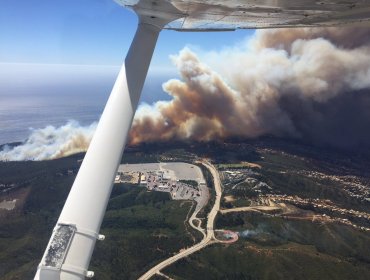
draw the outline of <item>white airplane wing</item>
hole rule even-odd
[[[138,102],[159,32],[162,28],[184,31],[233,30],[240,28],[263,28],[317,26],[327,26],[355,22],[370,21],[370,0],[358,0],[222,0],[115,0],[120,4],[135,11],[139,17],[139,26],[124,63],[114,86],[86,155],[53,232],[34,279],[52,280],[57,279],[85,279],[85,277],[93,277],[94,273],[87,270],[96,240],[104,239],[99,233],[101,224],[111,192],[117,169],[120,162],[127,137]]]
[[[268,28],[293,27],[317,27],[339,25],[370,20],[370,1],[366,0],[202,0],[179,0],[157,1],[114,0],[124,6],[129,7],[141,14],[159,17],[165,13],[171,14],[175,17],[181,14],[181,17],[165,25],[164,29],[187,31],[222,30]]]

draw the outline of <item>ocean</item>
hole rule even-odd
[[[33,129],[43,128],[49,125],[58,126],[64,125],[71,120],[77,121],[82,126],[89,125],[98,120],[103,110],[119,70],[119,67],[111,66],[80,66],[58,65],[44,65],[0,64],[0,144],[23,141],[30,135]],[[159,100],[169,100],[170,98],[162,89],[162,84],[176,75],[157,73],[152,71],[148,75],[142,94],[141,103],[152,104]]]

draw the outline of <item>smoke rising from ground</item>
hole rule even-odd
[[[370,28],[316,28],[265,30],[257,31],[253,38],[235,47],[218,52],[209,52],[198,55],[186,48],[171,58],[181,74],[181,80],[176,79],[170,80],[163,85],[163,89],[172,97],[172,101],[160,101],[151,106],[145,105],[140,106],[136,114],[130,135],[131,144],[146,142],[189,139],[202,141],[219,140],[235,137],[251,138],[266,135],[300,138],[315,144],[340,147],[369,146],[370,139]],[[0,152],[0,160],[22,160],[29,159],[40,160],[60,157],[86,149],[96,126],[82,127],[72,122],[59,128],[50,126],[44,129],[35,130],[27,141],[23,145]]]
[[[42,160],[60,158],[75,153],[85,151],[88,147],[96,127],[96,122],[88,126],[80,126],[76,121],[71,121],[61,127],[48,126],[44,128],[33,130],[29,138],[22,144],[13,148],[5,146],[5,147],[0,153],[0,160],[4,161]]]
[[[238,235],[243,238],[247,238],[252,237],[259,234],[261,232],[258,230],[245,230],[240,232],[239,231]]]
[[[192,139],[204,141],[234,137],[244,137],[249,138],[267,134],[278,136],[302,138],[318,144],[345,147],[356,145],[365,145],[370,139],[370,30],[358,28],[342,28],[264,30],[256,32],[254,38],[245,43],[232,49],[204,54],[201,58],[189,49],[185,49],[172,58],[181,75],[181,80],[171,80],[164,84],[163,89],[174,98],[167,102],[158,102],[153,106],[139,107],[130,136],[133,143],[178,139]]]

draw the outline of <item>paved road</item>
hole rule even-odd
[[[203,248],[212,242],[214,238],[214,230],[213,228],[214,224],[214,220],[218,212],[220,207],[220,203],[222,194],[221,183],[218,173],[216,169],[212,164],[205,160],[201,161],[201,162],[211,173],[213,177],[216,194],[215,204],[214,205],[208,216],[207,223],[207,233],[200,242],[189,248],[184,250],[173,256],[163,261],[154,267],[152,268],[139,278],[139,280],[144,280],[149,279],[153,276],[158,273],[163,269],[168,266],[180,259],[185,257]]]
[[[206,167],[208,168],[212,175],[214,180],[214,185],[216,193],[216,197],[214,206],[213,207],[208,216],[207,225],[207,235],[206,239],[212,240],[211,239],[215,237],[214,236],[214,227],[213,229],[214,224],[214,220],[220,208],[220,204],[222,193],[221,183],[219,175],[217,170],[216,169],[210,162],[206,161],[202,161],[201,163]]]
[[[234,212],[253,211],[272,211],[281,210],[282,208],[283,207],[273,206],[268,206],[263,205],[259,206],[250,206],[233,208],[220,210],[221,215],[222,214]]]
[[[200,226],[202,225],[202,221],[198,218],[196,217],[197,213],[198,215],[199,209],[195,209],[195,210],[189,219],[189,222],[190,226],[201,233],[202,233],[204,239],[206,236],[206,231]],[[196,227],[194,224],[194,220],[196,220],[198,221],[198,225]]]

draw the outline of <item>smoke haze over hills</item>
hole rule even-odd
[[[15,161],[30,160],[40,160],[60,158],[75,153],[86,151],[92,138],[94,132],[96,128],[96,123],[94,123],[89,126],[80,126],[77,122],[71,121],[61,127],[48,126],[42,129],[33,130],[29,138],[21,145],[14,147],[10,147],[6,146],[0,153],[0,160],[11,160]]]
[[[188,49],[182,50],[173,60],[180,72],[182,79],[169,81],[162,86],[174,99],[168,102],[159,102],[152,107],[140,108],[135,119],[131,133],[132,143],[174,139],[190,139],[201,140],[222,139],[232,137],[254,137],[266,134],[288,137],[303,138],[318,144],[346,147],[354,145],[365,145],[370,139],[370,30],[358,28],[336,28],[306,29],[287,29],[257,31],[255,37],[243,46],[205,55],[210,65],[205,64],[195,53]]]
[[[221,140],[234,137],[251,138],[266,135],[271,135],[301,139],[314,144],[345,148],[368,146],[370,139],[370,28],[341,28],[259,30],[253,38],[235,47],[217,52],[211,52],[198,54],[186,48],[172,58],[182,79],[172,79],[163,84],[163,88],[173,99],[169,101],[159,101],[152,105],[141,105],[136,114],[130,135],[131,144],[146,142],[189,139],[202,141]],[[38,159],[57,157],[69,152],[61,149],[72,138],[73,132],[70,139],[56,145],[57,151],[47,153],[47,157],[34,155],[33,158]],[[85,149],[91,136],[91,126],[83,135],[81,150]],[[14,159],[10,151],[0,152],[0,159]],[[75,126],[76,133],[82,132]],[[78,144],[70,146],[79,149]],[[22,159],[19,152],[17,158]]]

